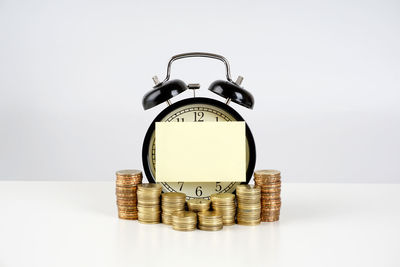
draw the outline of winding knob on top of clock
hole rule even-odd
[[[193,90],[193,97],[196,97],[196,90],[200,89],[200,84],[198,83],[190,83],[192,84],[188,84],[188,89]]]

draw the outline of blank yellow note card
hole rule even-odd
[[[246,181],[246,145],[245,122],[156,122],[155,140],[156,172],[156,182],[185,182]]]

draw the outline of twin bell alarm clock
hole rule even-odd
[[[254,105],[254,99],[251,93],[244,89],[241,85],[243,79],[240,75],[235,82],[231,79],[230,66],[226,58],[220,55],[208,53],[195,52],[175,55],[169,60],[165,79],[160,82],[156,75],[153,79],[155,85],[148,93],[144,95],[142,102],[144,110],[147,110],[165,102],[167,106],[153,121],[147,131],[143,142],[142,155],[143,167],[148,180],[151,184],[156,182],[155,175],[156,159],[155,150],[155,122],[162,122],[217,122],[244,121],[241,115],[230,106],[231,102],[238,104],[247,108],[252,109]],[[200,89],[200,84],[187,84],[183,81],[179,79],[170,79],[171,67],[172,63],[179,59],[189,58],[200,57],[215,59],[219,60],[225,64],[226,70],[226,80],[217,80],[211,83],[208,89],[212,92],[225,99],[223,102],[209,98],[201,97],[196,97],[196,90]],[[163,192],[182,192],[186,194],[187,199],[196,198],[204,198],[209,199],[211,194],[220,193],[233,193],[240,182],[161,182]],[[246,125],[246,184],[250,181],[254,170],[256,159],[256,150],[253,136],[247,124]],[[193,97],[172,103],[171,99],[187,90],[188,88],[194,91]],[[176,168],[179,168],[179,157],[176,160]]]

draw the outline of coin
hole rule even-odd
[[[133,215],[128,215],[120,213],[119,213],[118,217],[121,219],[130,220],[137,220],[138,218],[137,214]]]
[[[136,206],[137,202],[135,198],[135,200],[122,200],[118,199],[117,201],[117,205],[120,206]]]
[[[255,176],[269,176],[267,177],[274,176],[280,176],[281,174],[281,172],[277,170],[269,169],[265,170],[256,170],[254,173]]]
[[[189,199],[187,202],[188,209],[195,212],[206,211],[210,209],[210,205],[211,201],[207,199]]]
[[[142,172],[140,170],[128,169],[124,169],[126,170],[122,170],[116,171],[116,176],[121,177],[135,177],[142,176]]]
[[[230,193],[220,193],[218,194],[213,194],[210,196],[213,210],[218,211],[222,216],[224,226],[232,225],[235,224],[236,205],[235,204],[235,195]]]
[[[252,226],[260,224],[261,220],[260,217],[259,219],[249,220],[238,219],[238,224],[248,226]]]
[[[239,185],[236,189],[236,196],[238,205],[237,208],[237,213],[236,215],[238,224],[247,226],[260,224],[261,218],[260,216],[261,212],[261,188],[256,185]]]
[[[116,182],[117,186],[119,186],[123,188],[128,187],[134,187],[142,182],[142,172],[138,170],[121,170],[116,172]]]
[[[139,222],[148,224],[152,224],[159,223],[160,221],[161,208],[160,207],[161,185],[157,184],[151,184],[147,183],[138,185],[137,189],[138,213],[138,218]]]
[[[199,225],[198,226],[200,230],[214,231],[221,230],[223,227],[223,219],[222,214],[221,214],[217,211],[203,211],[198,213],[197,212]]]
[[[142,184],[138,185],[138,190],[147,191],[145,192],[156,191],[161,191],[162,188],[160,184],[150,183],[144,183],[146,184]]]
[[[138,218],[137,201],[137,187],[142,181],[142,172],[138,170],[128,169],[130,170],[121,170],[116,172],[116,194],[117,200],[118,214],[119,218],[124,219],[130,219],[134,220]]]
[[[212,226],[200,225],[198,226],[200,230],[209,231],[218,231],[223,229],[223,224],[222,224],[218,226]]]
[[[280,194],[281,190],[281,188],[270,188],[268,189],[262,189],[262,193],[273,193]]]
[[[178,211],[183,211],[185,208],[186,199],[186,195],[184,193],[174,192],[167,192],[169,193],[164,193],[160,196],[162,196],[162,222],[165,224],[171,225],[173,221],[172,216],[172,214]]]
[[[259,170],[254,173],[254,178],[255,184],[261,187],[261,220],[264,222],[270,222],[279,220],[279,217],[281,205],[281,200],[280,196],[281,190],[281,175],[280,171],[276,170]]]
[[[196,229],[197,223],[197,216],[195,212],[189,211],[177,211],[172,214],[172,227],[174,230],[183,231],[192,231]]]
[[[118,194],[116,195],[118,200],[136,200],[137,198],[137,194],[135,193],[131,193],[133,194],[122,194],[124,195]]]
[[[258,184],[264,184],[274,182],[280,182],[281,178],[281,174],[280,171],[276,170],[258,170],[254,172],[254,179],[257,185]]]
[[[263,209],[280,209],[281,205],[281,203],[279,202],[275,202],[271,203],[267,202],[261,202],[262,208]]]
[[[231,193],[215,193],[217,194],[212,194],[211,197],[212,201],[220,201],[233,200],[235,199],[235,195]]]
[[[271,222],[278,221],[279,219],[279,215],[275,215],[271,216],[262,216],[261,219],[263,222]]]
[[[183,193],[177,192],[169,192],[167,193],[163,193],[162,195],[162,199],[181,199],[186,197],[187,196]]]
[[[137,186],[135,184],[134,186],[128,187],[123,187],[117,186],[116,189],[116,195],[127,195],[132,194],[136,195],[137,190]]]

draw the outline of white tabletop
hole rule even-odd
[[[66,266],[70,267],[83,266],[154,266],[162,264],[173,266],[215,266],[219,264],[226,266],[364,266],[400,266],[400,185],[366,184],[282,184],[282,198],[281,221],[273,223],[263,223],[259,226],[229,226],[218,232],[209,232],[197,230],[193,232],[179,232],[166,225],[146,225],[133,221],[119,220],[117,215],[113,182],[0,182],[0,266]]]

